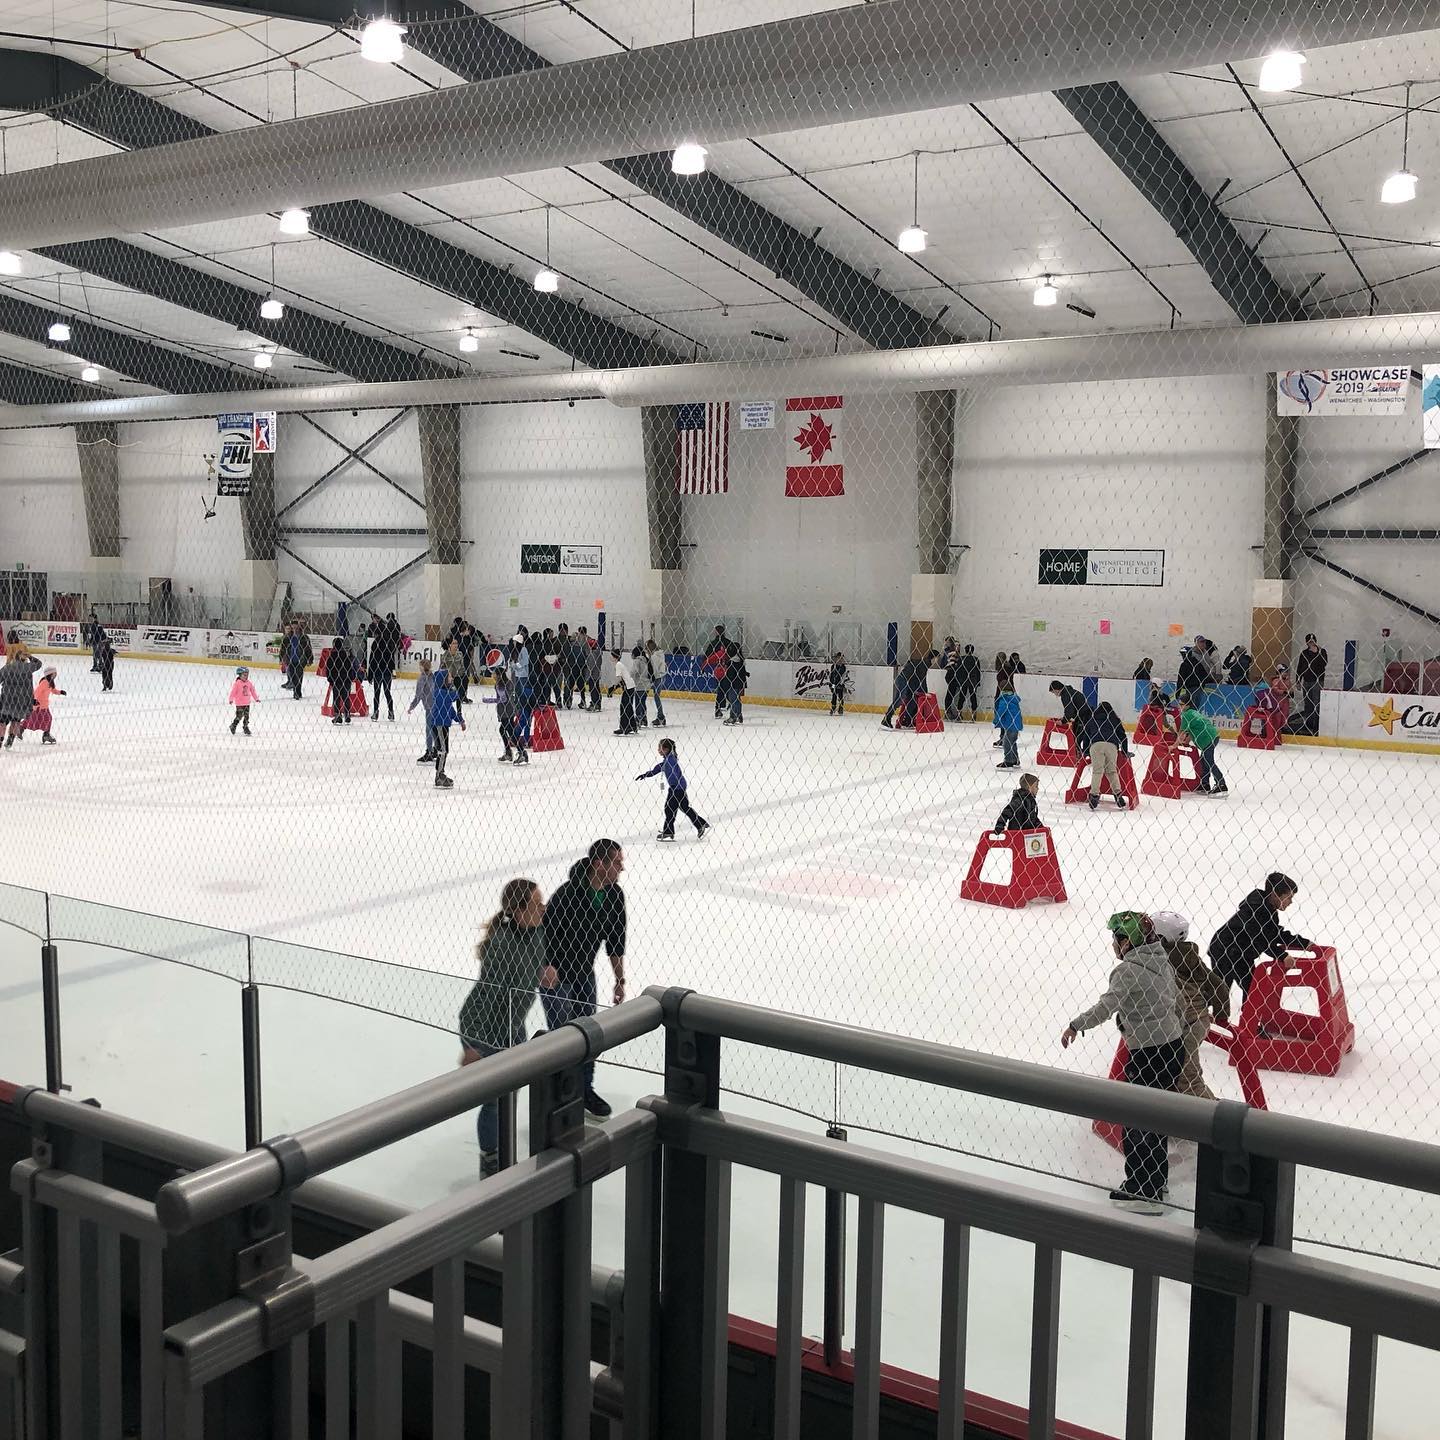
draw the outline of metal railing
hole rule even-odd
[[[1160,1280],[1190,1287],[1186,1440],[1283,1436],[1290,1314],[1313,1316],[1350,1332],[1345,1440],[1372,1436],[1380,1336],[1440,1351],[1440,1289],[1291,1252],[1290,1209],[1297,1165],[1440,1194],[1440,1149],[1411,1141],[1135,1087],[678,991],[651,990],[626,1005],[165,1183],[147,1199],[102,1184],[98,1162],[106,1142],[135,1144],[133,1123],[34,1089],[14,1102],[35,1132],[35,1153],[12,1174],[24,1221],[22,1255],[0,1282],[23,1286],[25,1435],[66,1439],[115,1434],[116,1416],[136,1414],[141,1436],[324,1435],[376,1440],[408,1435],[588,1436],[597,1402],[625,1438],[726,1435],[732,1177],[737,1169],[779,1177],[774,1435],[800,1435],[804,1211],[811,1186],[858,1200],[851,1432],[880,1434],[881,1306],[887,1213],[912,1212],[941,1220],[937,1434],[964,1433],[967,1331],[1010,1297],[970,1287],[971,1235],[1003,1235],[1033,1247],[1028,1432],[1055,1434],[1061,1268],[1067,1255],[1122,1268],[1131,1276],[1125,1440],[1154,1436]],[[727,1041],[820,1058],[888,1075],[1193,1140],[1199,1148],[1195,1228],[1186,1231],[1075,1200],[722,1112],[722,1052]],[[529,1088],[530,1157],[310,1261],[293,1254],[292,1204],[314,1177],[524,1086]],[[602,1128],[584,1125],[581,1068],[588,1059],[663,1028],[664,1090]],[[607,1366],[591,1361],[592,1199],[596,1182],[624,1173],[623,1317]],[[502,1236],[502,1324],[486,1327],[467,1312],[463,1261],[477,1241]],[[428,1350],[428,1412],[401,1401],[405,1344]],[[488,1433],[466,1381],[472,1368],[491,1374]],[[395,1293],[419,1278],[429,1301]]]

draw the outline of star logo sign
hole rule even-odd
[[[820,415],[812,412],[808,424],[801,429],[794,438],[795,443],[803,449],[808,449],[811,463],[818,463],[833,446],[833,427],[824,421]]]
[[[1388,696],[1383,706],[1371,704],[1369,707],[1372,713],[1372,718],[1367,724],[1367,728],[1376,727],[1382,727],[1388,735],[1393,736],[1393,726],[1400,718],[1400,712],[1396,710],[1393,698]]]

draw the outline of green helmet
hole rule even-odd
[[[1107,922],[1107,927],[1111,932],[1123,936],[1136,946],[1144,943],[1144,917],[1137,911],[1121,911],[1112,915]]]

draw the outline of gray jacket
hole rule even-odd
[[[8,661],[0,669],[0,720],[11,721],[21,721],[28,717],[34,706],[33,674],[40,669],[40,659],[27,656]]]
[[[1070,1021],[1071,1028],[1083,1032],[1100,1024],[1113,1015],[1117,1015],[1128,1046],[1132,1050],[1152,1047],[1180,1039],[1183,1032],[1180,997],[1173,967],[1162,944],[1156,941],[1131,949],[1112,970],[1106,990],[1093,1005]]]

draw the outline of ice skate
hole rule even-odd
[[[47,731],[42,734],[42,744],[53,744],[57,743],[55,739],[51,733]]]
[[[706,834],[711,827],[710,822],[706,821],[702,821],[697,825],[696,839],[703,839]]]
[[[417,759],[417,763],[423,765],[434,765],[436,757],[433,751],[428,751]]]
[[[662,831],[657,834],[656,839],[660,842],[673,842],[675,838],[674,832],[668,832]]]
[[[530,764],[530,753],[522,747],[517,753],[513,763],[517,766]]]
[[[589,1116],[599,1120],[608,1119],[612,1113],[612,1106],[592,1088],[585,1091],[583,1101],[585,1111]]]
[[[438,770],[433,784],[438,788],[453,788],[453,781],[443,771]]]
[[[1093,812],[1098,810],[1099,802],[1099,795],[1091,794],[1088,799],[1088,803],[1089,809]]]
[[[1153,1216],[1164,1215],[1164,1206],[1159,1200],[1145,1197],[1120,1189],[1109,1191],[1109,1198],[1117,1207],[1134,1214]]]
[[[483,1180],[499,1173],[500,1168],[498,1152],[493,1151],[482,1151],[480,1156],[479,1169],[479,1178]]]

